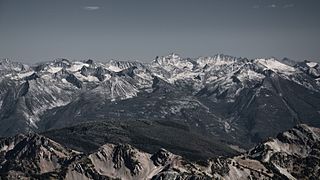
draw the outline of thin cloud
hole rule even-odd
[[[270,8],[275,8],[279,7],[275,4],[271,4],[267,6]]]
[[[253,8],[256,9],[260,8],[260,6],[258,5],[254,5]]]
[[[84,10],[93,11],[98,10],[101,8],[98,6],[87,6],[83,7]]]
[[[294,4],[286,4],[282,7],[285,8],[293,8],[294,6]]]

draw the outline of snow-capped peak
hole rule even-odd
[[[68,71],[75,72],[81,70],[81,68],[85,66],[85,67],[89,67],[89,64],[87,63],[82,62],[78,61],[74,61],[76,62],[73,62],[69,68],[67,68]]]
[[[217,54],[212,57],[201,57],[197,59],[197,63],[201,66],[209,65],[214,66],[229,65],[235,62],[236,60],[236,58],[235,57],[222,54]]]
[[[287,74],[291,74],[295,72],[297,70],[294,67],[287,65],[283,63],[282,63],[274,58],[270,58],[268,59],[256,59],[254,62],[260,65],[261,65],[267,69],[272,70],[278,73]]]
[[[7,58],[3,59],[1,59],[0,62],[0,71],[26,71],[29,69],[29,66],[18,62],[14,62],[10,60]],[[1,75],[1,72],[0,73]]]
[[[168,71],[174,71],[177,69],[191,70],[194,66],[194,65],[190,60],[190,59],[181,58],[178,54],[174,53],[172,53],[166,56],[158,57],[153,61],[153,65],[155,66],[159,66],[165,70]]]
[[[176,53],[172,53],[167,56],[167,57],[174,60],[178,60],[182,59],[179,54]]]
[[[319,64],[315,62],[308,62],[306,63],[309,67],[313,68]]]
[[[179,55],[175,53],[172,53],[166,56],[158,57],[156,57],[156,59],[154,61],[154,63],[159,63],[157,64],[164,65],[171,64],[173,65],[177,63],[181,60],[183,59],[179,56]]]

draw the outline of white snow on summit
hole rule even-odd
[[[318,63],[314,62],[309,62],[305,64],[309,65],[308,66],[312,68],[318,65]]]
[[[246,71],[241,71],[243,72],[236,77],[238,77],[240,81],[244,82],[246,80],[262,80],[265,76],[262,74],[256,72],[252,70],[248,70]]]
[[[268,69],[272,70],[276,72],[281,73],[291,74],[296,71],[295,68],[282,63],[273,58],[269,59],[256,59],[255,62],[260,64],[264,66]]]
[[[77,61],[75,63],[74,61],[70,68],[68,68],[66,69],[72,72],[75,72],[81,70],[81,69],[83,66],[88,67],[90,66],[86,63],[81,62]]]

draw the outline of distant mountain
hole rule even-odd
[[[0,61],[0,136],[7,136],[22,132],[39,132],[75,126],[85,123],[98,123],[120,121],[127,122],[132,120],[152,122],[178,125],[187,129],[192,135],[213,139],[214,143],[224,143],[223,146],[239,146],[246,149],[268,137],[290,128],[299,123],[304,123],[320,128],[320,67],[318,63],[306,61],[296,63],[288,59],[278,60],[274,58],[264,59],[254,59],[240,58],[219,54],[212,57],[183,58],[176,54],[171,54],[167,56],[159,57],[149,63],[117,61],[97,62],[92,60],[82,61],[70,61],[66,59],[62,59],[30,66],[4,60]]]
[[[164,149],[160,149],[153,154],[147,153],[127,144],[105,144],[95,151],[88,153],[83,153],[66,148],[44,136],[36,134],[18,135],[0,140],[0,175],[1,179],[64,179],[68,180],[89,179],[121,179],[125,180],[134,179],[169,180],[176,179],[237,179],[241,180],[248,179],[318,179],[320,166],[320,129],[307,126],[303,124],[278,135],[277,138],[271,138],[263,143],[259,144],[247,152],[240,155],[228,158],[224,157],[219,157],[196,162],[189,161]]]

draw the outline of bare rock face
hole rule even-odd
[[[231,180],[238,179],[317,179],[320,172],[320,129],[307,126],[303,124],[278,135],[277,138],[271,138],[253,148],[246,153],[230,158],[224,157],[220,157],[203,161],[193,162],[186,160],[182,157],[171,153],[164,149],[160,149],[157,153],[151,154],[141,151],[127,144],[105,144],[96,151],[88,154],[76,152],[63,147],[57,143],[43,136],[35,134],[19,135],[0,140],[0,177],[6,179],[68,179],[72,180],[85,179],[119,179],[128,180],[141,179],[164,180],[186,180],[227,179]]]
[[[151,156],[151,160],[153,160],[153,163],[157,166],[161,165],[165,165],[165,163],[169,161],[171,156],[172,156],[172,154],[166,150],[164,149],[160,149],[160,150]]]
[[[268,140],[253,149],[249,151],[249,157],[260,161],[267,165],[271,170],[278,172],[283,175],[287,178],[292,179],[317,179],[320,172],[319,170],[320,166],[319,152],[320,142],[320,132],[318,128],[309,127],[309,126],[302,124],[292,129],[278,135],[277,138]]]
[[[36,134],[31,133],[24,135],[20,134],[11,138],[8,138],[1,140],[0,154],[1,156],[0,161],[0,174],[10,177],[16,176],[16,178],[23,177],[36,177],[40,174],[43,174],[56,171],[62,167],[67,159],[74,155],[78,153],[76,152],[65,148],[59,144],[43,136]]]
[[[247,153],[232,158],[224,159],[219,158],[212,161],[212,171],[217,173],[213,175],[226,179],[292,179],[317,179],[320,172],[319,169],[320,165],[319,152],[319,145],[320,141],[319,137],[320,133],[319,129],[310,127],[304,124],[301,124],[283,133],[281,133],[275,138],[271,138],[253,148]]]

